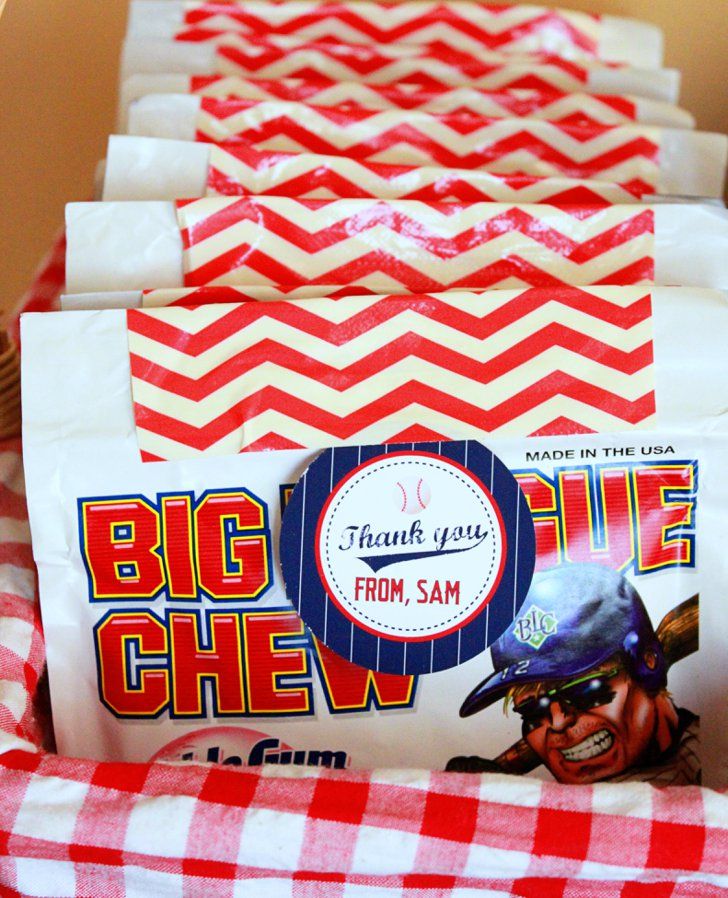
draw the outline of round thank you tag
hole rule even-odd
[[[485,650],[512,622],[530,586],[535,560],[535,533],[527,503],[514,477],[493,453],[479,443],[469,441],[399,446],[342,447],[325,451],[310,467],[292,493],[282,522],[281,559],[288,597],[307,625],[322,642],[354,663],[379,671],[401,674],[422,674],[457,666]]]

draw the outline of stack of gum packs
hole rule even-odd
[[[702,131],[678,102],[680,73],[662,67],[662,33],[645,22],[528,5],[482,5],[472,0],[195,2],[132,0],[122,63],[119,128],[97,173],[99,201],[67,206],[67,281],[62,313],[22,318],[24,446],[34,552],[38,567],[58,751],[102,760],[425,768],[530,774],[571,784],[626,780],[728,786],[728,660],[720,642],[728,564],[721,540],[728,500],[725,337],[728,327],[728,215],[722,201],[728,140]]]

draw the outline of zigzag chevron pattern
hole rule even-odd
[[[362,296],[364,292],[361,288],[353,286],[345,287],[326,285],[306,285],[291,289],[285,289],[277,287],[261,286],[240,287],[224,286],[149,289],[142,292],[142,308],[160,308],[170,306],[194,307],[203,305],[233,303],[306,299],[328,297],[338,298],[353,295]]]
[[[377,85],[354,82],[331,82],[297,79],[267,80],[217,76],[193,76],[190,81],[190,93],[222,99],[239,99],[251,101],[282,100],[307,103],[313,106],[373,109],[416,109],[422,112],[468,114],[488,118],[529,118],[575,125],[607,125],[628,124],[637,121],[637,106],[629,97],[521,89],[493,91],[471,87],[427,87],[411,84]]]
[[[553,56],[526,57],[485,51],[477,55],[456,54],[430,47],[412,47],[403,44],[369,45],[310,43],[274,36],[264,40],[226,33],[212,33],[211,40],[216,46],[216,70],[213,74],[236,75],[266,79],[289,78],[366,82],[377,84],[413,83],[428,86],[447,85],[451,86],[466,85],[493,89],[516,88],[568,91],[584,90],[590,69],[604,67],[591,61],[576,62]]]
[[[535,434],[622,430],[651,425],[655,412],[651,310],[651,297],[638,289],[579,291],[559,290],[395,297],[368,297],[129,311],[128,324],[134,408],[140,449],[145,460],[176,459],[202,454],[229,454],[243,451],[436,438],[480,438],[489,434],[523,436]]]
[[[309,284],[354,285],[376,292],[430,292],[451,289],[544,286],[567,283],[575,286],[650,283],[654,277],[654,212],[650,207],[620,206],[564,210],[548,205],[471,204],[433,204],[404,200],[300,200],[278,197],[191,200],[178,203],[178,217],[184,245],[184,285],[281,286],[287,289]]]
[[[197,3],[188,5],[185,18],[187,30],[177,35],[180,40],[198,40],[201,31],[236,31],[251,35],[280,34],[307,40],[365,44],[372,43],[438,44],[455,51],[479,52],[485,49],[524,54],[546,52],[567,57],[596,57],[603,28],[599,17],[582,13],[525,5],[497,6],[468,2],[424,3],[404,2],[382,8],[382,4],[371,2],[348,3],[290,2],[283,4],[251,1],[243,3]]]
[[[478,170],[399,166],[355,160],[342,156],[327,156],[308,153],[292,154],[253,150],[246,144],[211,147],[207,196],[273,195],[315,199],[350,198],[413,199],[431,202],[469,202],[548,203],[554,205],[582,203],[588,205],[630,203],[639,202],[644,193],[638,184],[626,187],[608,182],[552,177],[542,178],[520,175],[501,175]]]
[[[195,307],[213,304],[236,304],[244,302],[264,302],[324,298],[339,298],[353,296],[378,295],[355,285],[344,286],[308,284],[293,288],[263,286],[236,287],[232,286],[219,286],[147,289],[142,292],[142,308],[161,308],[170,306]],[[474,290],[450,291],[478,294],[488,292],[486,288]]]
[[[241,142],[259,149],[287,152],[309,152],[393,164],[439,166],[541,176],[559,175],[575,178],[593,178],[620,183],[638,182],[646,189],[657,189],[660,174],[659,157],[661,130],[644,126],[579,127],[524,119],[483,119],[470,116],[437,114],[408,110],[337,109],[283,101],[254,102],[203,97],[197,123],[197,140],[220,143]]]

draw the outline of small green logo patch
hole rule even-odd
[[[548,637],[557,632],[557,618],[553,612],[545,612],[536,606],[531,606],[526,614],[520,617],[514,624],[514,634],[516,639],[523,644],[531,646],[535,650],[539,650]]]

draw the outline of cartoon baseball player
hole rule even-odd
[[[536,575],[520,615],[491,649],[494,673],[476,687],[462,704],[460,715],[467,718],[502,698],[521,716],[523,738],[528,748],[559,782],[572,784],[635,778],[660,784],[699,783],[698,717],[676,706],[667,690],[667,659],[643,603],[635,588],[620,574],[597,564],[568,564]],[[507,752],[496,762],[475,758],[453,758],[447,770],[503,770]]]

